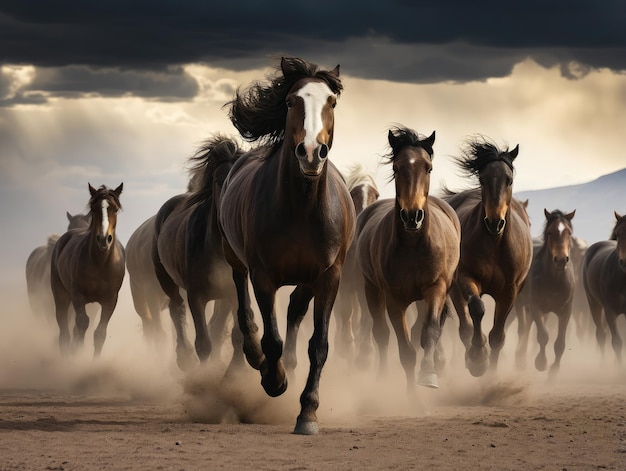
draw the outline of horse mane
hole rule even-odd
[[[550,225],[550,224],[556,220],[561,220],[573,233],[573,227],[571,222],[561,210],[557,209],[551,212],[550,212],[544,223],[542,235],[542,240],[546,241],[546,233],[547,229]]]
[[[467,141],[465,147],[462,151],[461,156],[455,158],[457,164],[464,173],[469,176],[478,176],[485,166],[496,161],[503,161],[514,172],[513,160],[510,155],[508,147],[504,150],[499,149],[497,145],[484,136],[476,136]]]
[[[378,191],[377,185],[372,175],[368,173],[366,168],[360,163],[356,163],[349,168],[349,172],[344,178],[349,191],[360,185],[370,185]]]
[[[47,247],[50,249],[52,249],[56,244],[61,235],[58,234],[52,234],[48,236],[47,241]]]
[[[91,213],[98,204],[104,199],[111,199],[117,210],[121,210],[122,206],[120,201],[117,195],[113,190],[109,188],[102,184],[97,190],[90,198],[88,204],[88,208]]]
[[[419,147],[425,150],[432,159],[434,152],[432,146],[426,137],[420,135],[412,129],[400,126],[394,126],[390,130],[395,139],[395,146],[391,147],[391,151],[387,156],[389,162],[393,162],[394,158],[398,155],[399,151],[406,146]]]
[[[188,188],[190,194],[185,204],[186,209],[187,208],[197,203],[209,200],[213,195],[213,185],[215,172],[219,165],[229,161],[233,163],[244,153],[236,141],[220,134],[217,134],[206,140],[196,152],[189,160],[192,165],[190,172],[192,176]]]
[[[301,59],[292,57],[284,57],[281,62],[285,64],[285,69],[290,71],[287,75],[283,75],[283,67],[278,64],[274,73],[267,76],[268,83],[256,82],[244,91],[239,87],[236,91],[234,99],[226,103],[225,107],[230,105],[229,118],[244,140],[251,142],[258,142],[272,149],[284,141],[284,130],[287,111],[285,100],[290,89],[296,82],[304,78],[313,78],[320,79],[326,83],[335,94],[339,95],[343,88],[339,77],[331,71],[320,70],[318,66]]]

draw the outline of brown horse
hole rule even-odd
[[[333,311],[336,320],[337,330],[335,337],[335,350],[343,357],[351,361],[355,359],[355,355],[360,364],[367,364],[366,360],[371,350],[371,316],[362,314],[360,304],[365,305],[364,297],[359,301],[359,293],[363,293],[363,281],[356,257],[354,243],[349,248],[344,264],[340,284]],[[355,212],[357,216],[367,207],[379,199],[378,187],[372,175],[368,173],[365,167],[359,163],[352,166],[345,176],[347,186],[354,204]]]
[[[621,365],[621,357],[622,341],[617,328],[616,319],[621,314],[626,314],[626,217],[614,212],[616,223],[609,240],[596,242],[589,247],[584,255],[582,269],[584,287],[592,316],[596,327],[596,338],[602,352],[604,352],[605,332],[602,320],[602,310],[611,334],[613,347],[617,360]]]
[[[60,236],[57,234],[53,234],[48,237],[47,244],[35,248],[28,257],[26,265],[26,274],[27,292],[32,313],[39,318],[54,321],[54,300],[52,294],[50,282],[50,267],[53,249]],[[66,211],[66,216],[68,220],[68,225],[67,230],[78,228],[86,229],[89,225],[89,216],[81,214],[73,215]]]
[[[125,273],[125,255],[123,246],[116,238],[117,213],[121,208],[119,197],[123,188],[122,183],[114,191],[103,185],[97,190],[89,184],[90,199],[89,204],[90,225],[87,230],[75,229],[68,231],[60,237],[54,248],[51,261],[51,285],[55,303],[57,322],[60,330],[59,343],[62,352],[68,352],[70,347],[70,334],[68,324],[68,312],[71,303],[75,312],[75,335],[72,341],[76,347],[81,347],[90,321],[85,308],[86,303],[98,302],[101,306],[100,321],[94,333],[94,356],[99,356],[106,337],[106,329],[117,303],[119,290],[122,284]]]
[[[469,176],[477,176],[481,187],[454,194],[450,192],[445,198],[458,214],[462,229],[461,254],[458,273],[451,292],[451,297],[460,320],[459,334],[466,348],[466,365],[473,376],[482,376],[490,365],[495,372],[500,351],[504,344],[505,335],[504,330],[506,319],[528,273],[532,257],[532,241],[527,213],[522,204],[512,196],[512,189],[514,173],[513,162],[518,155],[519,145],[512,150],[501,150],[487,139],[478,138],[469,141],[464,154],[456,160],[459,165]],[[486,293],[495,300],[494,324],[489,336],[491,354],[489,359],[485,338],[482,332],[481,323],[486,309],[481,298]]]
[[[229,264],[225,261],[218,221],[219,199],[222,185],[230,169],[243,152],[234,140],[218,135],[206,141],[191,160],[196,171],[200,171],[202,176],[196,191],[176,196],[167,201],[158,211],[154,225],[154,242],[152,246],[152,258],[156,276],[163,291],[167,295],[170,314],[176,331],[176,342],[177,364],[183,370],[189,369],[195,361],[195,356],[187,335],[185,325],[186,310],[180,289],[185,290],[195,329],[195,352],[201,361],[207,360],[212,349],[207,327],[205,311],[207,303],[212,300],[226,300],[228,309],[234,310],[236,295]],[[231,362],[232,368],[244,362],[241,350],[241,332],[233,328],[233,343],[237,344]]]
[[[416,351],[411,343],[406,320],[406,308],[417,300],[425,300],[427,316],[421,334],[421,343],[424,353],[418,377],[418,384],[429,387],[439,387],[434,359],[435,351],[446,316],[446,297],[451,286],[460,257],[460,223],[452,207],[444,201],[429,194],[435,133],[422,140],[415,131],[407,128],[394,128],[388,132],[388,140],[392,150],[388,160],[392,165],[396,191],[395,199],[380,200],[365,209],[357,218],[356,253],[363,276],[368,309],[373,321],[373,335],[378,347],[381,373],[386,370],[389,333],[385,312],[385,307],[397,337],[401,363],[405,371],[409,394],[414,392],[415,382]]]
[[[529,321],[522,323],[525,328],[520,334],[516,355],[516,360],[519,366],[524,366],[531,321],[537,326],[537,339],[540,349],[535,359],[535,367],[540,371],[547,369],[546,347],[549,335],[545,323],[546,314],[553,312],[558,318],[558,334],[554,344],[555,359],[550,369],[550,376],[554,377],[558,372],[565,347],[566,333],[571,314],[575,287],[575,274],[571,256],[573,237],[572,221],[576,210],[566,214],[558,210],[550,212],[544,209],[546,219],[540,244],[534,244],[531,267],[524,286],[515,302],[517,315],[529,315]]]
[[[249,364],[261,371],[261,383],[268,395],[277,397],[287,389],[287,377],[282,361],[283,342],[278,330],[275,309],[275,296],[279,286],[297,285],[291,296],[287,315],[286,366],[292,371],[296,362],[296,339],[299,325],[314,297],[314,331],[309,343],[310,368],[308,378],[300,399],[301,407],[294,433],[313,434],[318,432],[316,411],[319,404],[319,384],[321,372],[327,358],[329,320],[338,289],[343,263],[354,235],[355,213],[354,206],[341,174],[328,159],[333,140],[335,102],[342,89],[338,67],[330,71],[319,70],[318,66],[296,58],[283,58],[280,67],[268,84],[256,83],[244,93],[238,91],[230,110],[231,121],[245,139],[262,143],[242,157],[232,170],[224,186],[220,215],[227,259],[232,266],[239,301],[238,318],[244,337],[244,349]],[[260,344],[247,290],[249,275],[265,326]]]

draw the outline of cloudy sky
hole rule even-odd
[[[340,63],[344,89],[336,109],[335,142],[330,157],[342,170],[359,161],[375,174],[385,197],[394,195],[387,167],[380,167],[388,127],[399,122],[426,135],[436,130],[433,192],[444,182],[454,190],[467,185],[450,162],[469,135],[484,134],[501,145],[520,146],[514,190],[521,191],[585,182],[626,167],[624,132],[626,123],[626,6],[622,0],[551,2],[439,1],[331,2],[269,1],[213,2],[153,0],[149,2],[65,0],[1,0],[0,5],[0,180],[1,254],[0,281],[22,276],[26,258],[51,233],[65,230],[65,212],[83,212],[88,198],[87,184],[115,186],[125,182],[118,228],[123,243],[141,222],[153,214],[167,198],[184,190],[186,183],[185,161],[211,132],[235,133],[223,105],[231,98],[235,88],[263,78],[281,55],[298,56],[330,69]]]

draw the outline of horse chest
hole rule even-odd
[[[557,310],[568,303],[572,299],[574,290],[574,279],[573,274],[570,269],[569,273],[567,272],[552,274],[543,272],[532,276],[531,282],[532,298],[531,302],[542,309],[544,312],[548,312]]]

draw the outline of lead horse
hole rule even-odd
[[[85,308],[86,304],[96,302],[101,305],[100,321],[94,332],[94,357],[100,355],[106,336],[107,327],[116,306],[119,292],[125,273],[125,255],[123,246],[116,236],[117,214],[121,208],[120,197],[123,187],[122,183],[114,190],[103,185],[96,189],[89,184],[90,199],[89,205],[90,224],[88,230],[74,229],[68,231],[60,237],[54,248],[51,261],[51,284],[59,330],[59,341],[61,352],[66,353],[70,351],[70,334],[68,324],[68,311],[71,303],[75,312],[75,334],[73,341],[75,347],[80,347],[84,342],[85,333],[89,325],[89,319]]]
[[[617,317],[621,314],[626,314],[626,217],[614,212],[616,222],[609,240],[596,242],[588,248],[583,258],[582,269],[583,283],[592,317],[596,327],[596,338],[602,352],[604,352],[605,334],[602,315],[603,310],[606,323],[610,331],[616,359],[621,365],[622,342],[616,323]]]
[[[459,332],[466,349],[466,366],[473,376],[482,376],[490,365],[495,372],[500,351],[504,344],[505,335],[504,330],[506,319],[525,280],[530,267],[532,256],[532,240],[529,220],[524,206],[512,196],[514,169],[513,163],[519,152],[519,145],[511,150],[500,150],[496,145],[485,138],[479,137],[468,141],[466,149],[457,160],[458,166],[470,176],[478,178],[480,187],[458,193],[450,193],[444,198],[457,212],[461,225],[461,253],[458,273],[451,291],[451,298],[458,314],[460,323]],[[486,309],[481,298],[486,293],[495,300],[494,324],[489,336],[490,356],[481,324]]]
[[[283,285],[297,285],[291,295],[287,314],[286,365],[291,372],[296,366],[295,350],[298,328],[310,302],[314,297],[314,329],[308,348],[310,368],[306,384],[300,398],[301,408],[293,433],[314,435],[318,430],[316,411],[319,405],[319,385],[321,372],[327,358],[329,320],[338,289],[343,264],[354,234],[355,210],[346,185],[339,171],[328,159],[333,140],[335,103],[342,89],[338,66],[329,72],[299,58],[282,58],[280,66],[267,83],[256,83],[243,93],[240,89],[230,103],[230,118],[245,140],[261,143],[244,155],[231,170],[223,189],[220,214],[226,256],[233,269],[233,279],[237,288],[239,325],[244,335],[244,351],[249,364],[261,372],[261,383],[268,396],[278,396],[287,389],[287,376],[282,360],[283,342],[278,329],[275,308],[276,291]],[[248,276],[251,281],[263,321],[263,336],[259,343],[248,291]]]
[[[413,130],[399,127],[388,131],[388,139],[391,150],[388,162],[392,164],[396,193],[395,199],[380,200],[365,209],[357,218],[356,243],[356,254],[363,276],[368,309],[373,321],[373,335],[378,347],[380,372],[384,373],[388,365],[387,356],[389,337],[385,308],[397,337],[401,363],[405,371],[408,394],[414,394],[416,353],[409,336],[406,319],[406,308],[416,300],[425,300],[426,316],[421,333],[421,343],[424,353],[418,377],[419,385],[438,388],[438,378],[435,366],[435,351],[446,316],[446,298],[454,277],[459,260],[461,231],[458,217],[451,206],[441,199],[429,194],[435,132],[429,138],[422,138]]]

